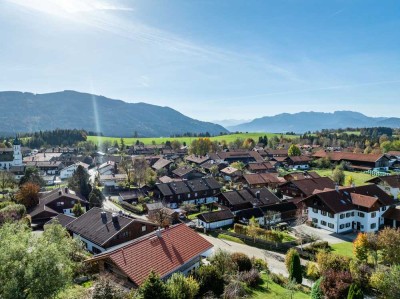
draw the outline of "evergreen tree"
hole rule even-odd
[[[75,217],[78,217],[82,215],[83,213],[84,215],[84,211],[80,203],[81,202],[77,202],[73,207],[72,211]]]
[[[320,286],[321,282],[323,278],[324,277],[321,277],[312,285],[310,298],[313,299],[323,299],[324,297],[323,293]]]
[[[350,287],[349,292],[347,298],[348,299],[362,299],[364,298],[363,293],[359,286],[357,284],[353,283]]]
[[[89,175],[85,169],[80,165],[79,165],[73,175],[70,179],[68,183],[69,188],[80,194],[87,199],[89,198],[89,194],[91,193],[92,189],[92,188],[89,182]]]
[[[19,185],[21,186],[28,182],[33,183],[39,186],[40,187],[45,185],[44,180],[40,177],[38,169],[34,167],[27,167],[25,170],[24,176],[20,179]]]
[[[290,251],[290,255],[291,255],[288,261],[287,260],[287,265],[289,274],[289,278],[290,280],[294,280],[299,284],[301,284],[302,280],[302,272],[299,254],[298,253],[295,249],[294,251]]]
[[[140,290],[143,299],[152,299],[156,298],[161,299],[170,299],[171,297],[169,293],[169,291],[166,285],[154,271],[152,271],[144,283],[141,285]]]
[[[100,209],[103,205],[104,196],[103,195],[101,191],[97,188],[92,188],[94,189],[90,192],[88,201],[89,201],[90,208],[95,207],[100,207]]]

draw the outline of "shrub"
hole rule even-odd
[[[273,282],[280,285],[281,286],[285,286],[288,282],[288,278],[284,277],[282,274],[279,274],[271,273],[270,276]]]
[[[363,299],[364,297],[362,292],[360,288],[357,284],[353,283],[350,287],[348,294],[347,299]]]
[[[285,257],[285,265],[287,270],[289,271],[290,266],[292,262],[292,260],[294,256],[294,255],[298,255],[298,251],[294,248],[292,248],[288,250]]]
[[[254,258],[254,256],[251,260],[253,267],[259,271],[264,271],[269,272],[268,264],[267,261],[260,258]]]
[[[260,276],[260,275],[259,271],[253,268],[249,271],[240,272],[238,275],[238,280],[245,283],[246,285],[250,287],[254,287],[260,284],[262,280]]]
[[[366,289],[369,287],[369,281],[372,274],[372,269],[368,264],[360,262],[356,260],[352,260],[350,263],[350,272],[353,279],[356,283]]]
[[[133,213],[138,214],[143,214],[143,210],[133,205],[123,201],[119,203],[123,208]]]
[[[169,299],[170,297],[169,291],[166,285],[154,271],[152,271],[147,278],[140,288],[140,293],[143,299],[151,299],[155,298],[164,299]]]
[[[225,299],[237,299],[244,298],[246,295],[246,289],[244,283],[241,282],[237,280],[232,280],[226,285],[224,290],[223,297]]]
[[[238,234],[248,235],[247,234],[247,227],[244,225],[237,223],[235,223],[234,226],[234,232]]]
[[[26,214],[26,208],[24,205],[20,204],[10,204],[12,205],[7,205],[7,206],[0,210],[0,224],[8,221],[12,221],[19,220],[25,216]]]
[[[320,286],[323,279],[323,277],[321,277],[314,283],[311,289],[311,293],[310,298],[313,299],[323,299],[324,297],[321,287],[322,286]]]
[[[352,278],[350,272],[346,271],[341,271],[327,270],[324,275],[324,278],[321,283],[321,288],[324,294],[328,298],[346,298],[351,284],[353,283]]]
[[[252,267],[252,264],[250,259],[246,254],[238,252],[236,252],[231,255],[232,260],[236,265],[238,269],[239,272],[245,271],[249,271]]]
[[[237,267],[232,258],[231,254],[224,250],[219,249],[214,253],[210,259],[211,264],[216,267],[218,271],[222,276],[226,274],[232,274],[237,271]]]
[[[350,260],[352,260],[348,257],[342,256],[322,251],[318,252],[316,257],[317,259],[317,263],[320,271],[323,276],[325,272],[329,270],[340,271],[345,271],[349,269]]]
[[[174,273],[171,277],[167,282],[167,286],[171,297],[171,299],[193,299],[197,294],[199,290],[199,284],[195,279],[190,276],[186,277],[181,273]]]
[[[319,273],[318,265],[316,263],[312,262],[308,262],[306,265],[306,275],[309,279],[313,280],[317,280],[320,276],[320,271]]]
[[[3,201],[5,202],[0,202],[0,210],[10,205],[12,205],[15,203],[11,201]]]
[[[215,296],[219,297],[223,293],[224,289],[224,279],[215,266],[211,265],[205,265],[207,266],[202,266],[198,268],[195,272],[194,277],[198,281],[199,285],[199,294],[200,296],[207,293],[212,292]]]
[[[301,284],[302,282],[302,271],[300,259],[299,255],[296,250],[296,254],[294,254],[292,260],[291,258],[291,263],[289,268],[288,270],[289,274],[289,278],[290,280],[294,280],[296,283]]]
[[[322,242],[318,242],[312,243],[304,247],[303,250],[312,254],[316,254],[320,251],[322,250],[325,251],[331,251],[331,247],[330,247],[328,242],[324,241],[320,241]]]

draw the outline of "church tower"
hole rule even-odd
[[[13,142],[13,159],[12,166],[22,166],[23,164],[21,148],[21,143],[18,137],[17,135]]]

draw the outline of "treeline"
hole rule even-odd
[[[32,148],[37,148],[51,146],[72,146],[82,141],[86,141],[87,137],[87,132],[83,130],[73,129],[57,129],[50,131],[41,131],[33,133],[27,133],[20,136],[22,140],[23,145]]]
[[[187,133],[179,134],[174,134],[170,136],[171,138],[184,137],[210,137],[214,136],[212,135],[208,132],[203,133],[199,133],[185,132]],[[222,132],[221,133],[222,135]]]

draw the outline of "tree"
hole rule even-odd
[[[109,278],[107,277],[101,276],[96,282],[93,289],[92,298],[90,299],[124,299],[125,297],[125,293],[122,289],[121,287],[120,287]]]
[[[231,167],[235,168],[241,171],[243,171],[245,167],[245,165],[242,161],[239,161],[231,163]]]
[[[80,202],[77,202],[73,207],[72,212],[76,218],[77,217],[78,217],[82,215],[83,213],[84,215],[84,211]]]
[[[123,138],[120,138],[120,149],[119,147],[120,151],[123,151],[125,148],[125,143]]]
[[[0,189],[3,193],[5,189],[10,188],[14,188],[15,182],[13,174],[7,171],[0,171]]]
[[[0,229],[0,282],[0,298],[6,299],[39,298],[53,298],[59,291],[72,282],[75,271],[78,269],[83,256],[83,249],[74,239],[69,236],[67,232],[61,225],[57,224],[46,225],[43,233],[33,239],[29,228],[21,223],[6,223]]]
[[[232,255],[228,252],[224,250],[220,249],[218,249],[212,256],[210,259],[210,263],[214,266],[215,266],[218,271],[222,276],[227,275],[234,274],[237,270],[237,265],[233,262],[232,257]]]
[[[235,299],[242,298],[246,297],[246,288],[244,283],[239,281],[235,279],[231,279],[227,285],[225,287],[224,292],[222,297],[225,299]]]
[[[210,139],[208,138],[201,138],[193,140],[190,146],[189,151],[192,154],[202,156],[206,155],[210,151],[212,147],[212,143]]]
[[[92,190],[92,188],[89,182],[89,175],[85,169],[80,165],[79,165],[70,179],[69,179],[68,183],[68,187],[80,194],[86,199],[88,199],[90,194]]]
[[[316,257],[318,266],[322,275],[329,270],[333,270],[337,272],[341,271],[345,271],[349,269],[350,259],[350,258],[344,256],[333,254],[325,251],[321,251],[317,253]]]
[[[174,273],[171,277],[167,282],[167,286],[171,297],[171,299],[193,299],[198,293],[199,289],[199,285],[197,281],[193,277],[189,276],[190,277],[186,277],[181,273]]]
[[[363,293],[359,286],[357,284],[353,283],[350,287],[348,294],[347,299],[362,299],[364,298]]]
[[[126,174],[127,174],[127,180],[129,188],[130,188],[131,182],[132,173],[131,175],[132,162],[131,159],[126,159],[128,158],[124,157],[121,160],[121,161],[118,166],[119,166],[122,171]]]
[[[169,290],[165,284],[160,278],[158,274],[157,274],[153,271],[152,270],[148,277],[145,281],[141,286],[140,289],[140,293],[143,299],[152,299],[156,298],[163,299],[170,299],[171,297],[169,291]]]
[[[400,265],[394,265],[388,269],[386,268],[379,269],[371,275],[370,282],[371,286],[377,290],[382,296],[382,298],[391,299],[395,299],[400,298]]]
[[[45,184],[42,178],[40,177],[38,169],[34,167],[27,167],[25,170],[24,176],[20,179],[19,185],[21,186],[26,183],[29,182],[34,183],[40,187],[45,185]]]
[[[339,185],[343,185],[345,177],[345,175],[343,169],[339,166],[337,166],[334,170],[332,174],[332,177],[333,181]]]
[[[285,258],[285,262],[287,269],[289,273],[289,279],[291,280],[295,280],[297,284],[301,284],[302,280],[302,272],[299,253],[298,253],[296,249],[290,249],[287,253]]]
[[[346,185],[348,186],[352,186],[355,182],[354,178],[352,177],[354,176],[348,175],[350,176],[346,176]]]
[[[256,238],[258,234],[259,223],[256,221],[254,215],[251,219],[250,217],[248,228],[247,226],[247,234],[251,237],[253,238],[254,244],[256,239]]]
[[[104,196],[103,195],[101,191],[97,188],[93,188],[93,189],[89,195],[89,204],[91,208],[94,207],[100,207],[100,209],[103,205]]]
[[[23,185],[20,188],[16,195],[16,201],[21,204],[25,206],[28,209],[32,208],[39,204],[39,193],[40,187],[34,183],[28,182]]]
[[[353,243],[353,252],[356,258],[361,261],[365,261],[366,262],[368,258],[368,243],[367,234],[363,233],[359,233]]]
[[[381,254],[382,259],[384,263],[392,265],[395,264],[400,264],[400,251],[397,249],[400,248],[400,230],[392,228],[385,227],[378,235],[378,242],[380,246]]]
[[[134,172],[133,171],[135,181],[139,188],[140,188],[143,183],[145,183],[146,175],[146,171],[148,167],[148,166],[147,162],[143,156],[141,156],[133,159],[133,163],[132,167]]]
[[[214,177],[218,174],[219,170],[218,166],[217,165],[213,165],[210,169],[210,172],[213,177]]]
[[[301,156],[301,151],[296,145],[292,144],[289,148],[288,151],[288,155],[289,157],[296,156]]]
[[[311,290],[310,299],[323,299],[324,297],[323,293],[320,286],[323,279],[323,277],[320,277],[312,286]]]

